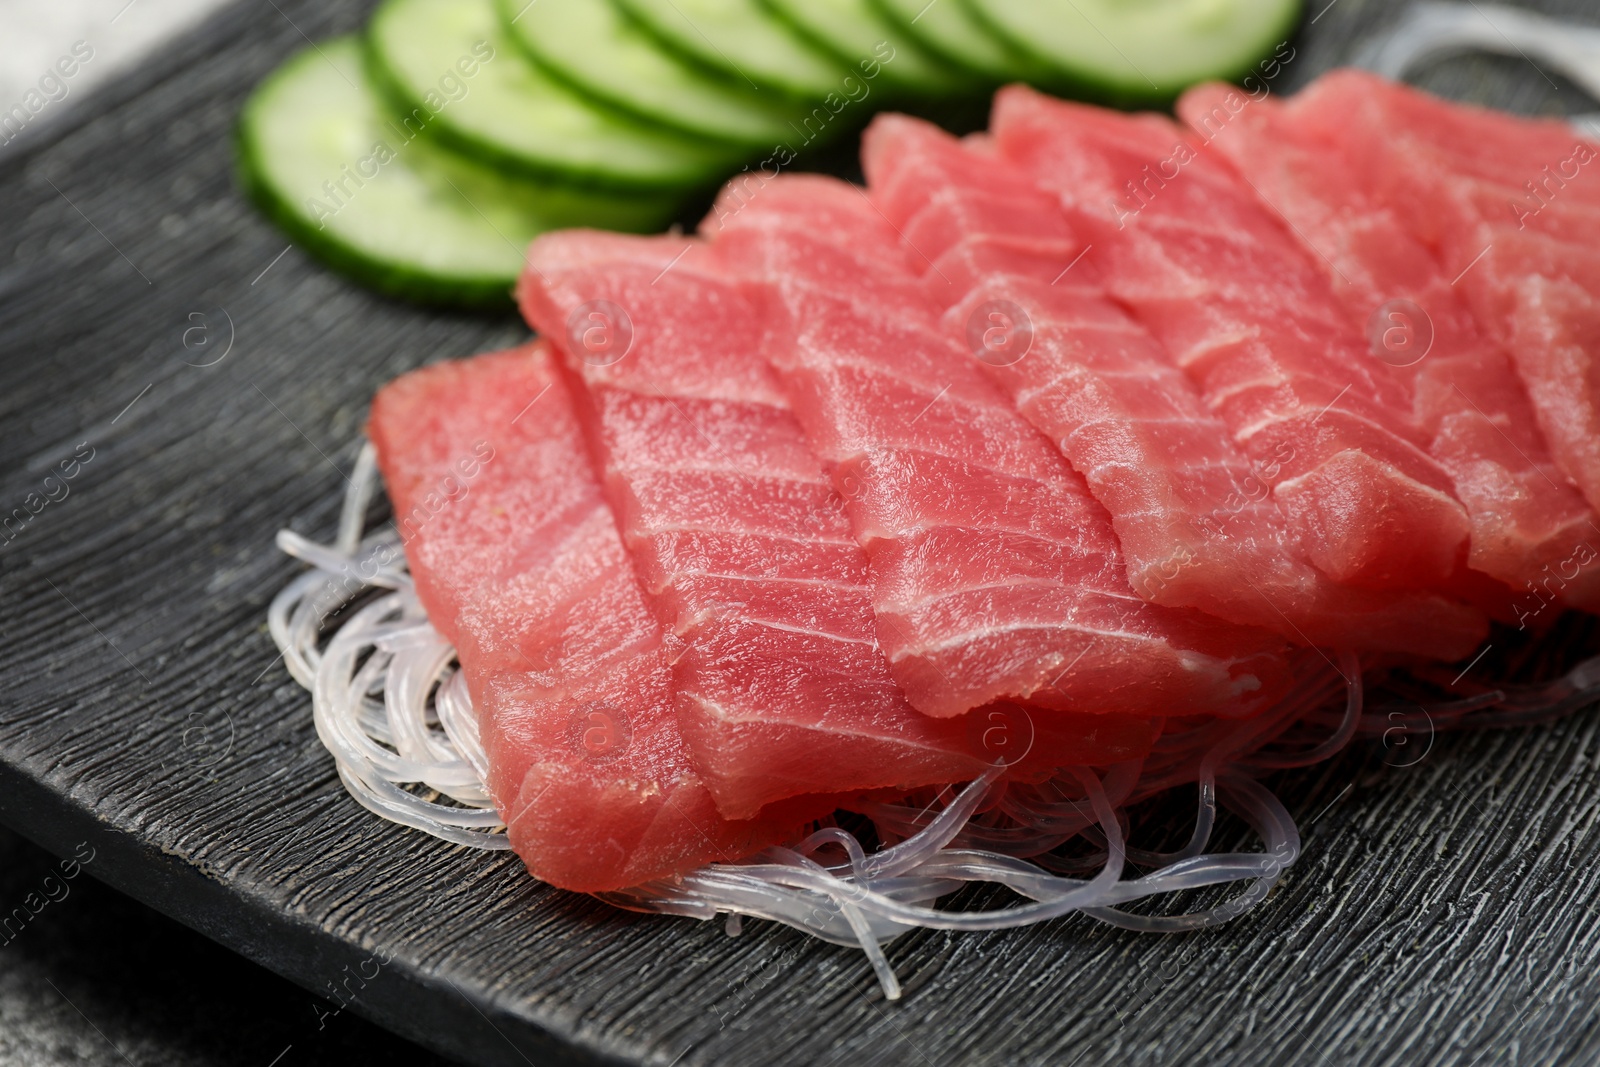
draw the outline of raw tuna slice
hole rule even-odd
[[[511,843],[536,877],[563,888],[588,892],[615,890],[743,855],[793,835],[801,820],[724,821],[689,759],[676,719],[661,627],[648,608],[588,458],[567,390],[546,347],[536,346],[423,368],[384,387],[375,401],[369,423],[418,592],[436,628],[455,643],[478,714],[489,765],[491,793],[508,826]]]
[[[963,722],[926,717],[907,704],[876,641],[866,565],[843,510],[762,356],[766,325],[747,287],[724,276],[701,241],[569,231],[535,241],[519,295],[528,320],[565,348],[568,368],[582,381],[582,415],[627,541],[658,613],[673,637],[678,718],[695,760],[726,817],[743,818],[785,798],[955,782],[972,778],[994,760]],[[1106,762],[1147,750],[1154,733],[1148,721],[1100,717],[1055,731],[1073,733],[1062,745],[1036,747],[1068,762]]]
[[[1449,103],[1363,73],[1350,71],[1327,76],[1294,100],[1290,115],[1355,160],[1366,190],[1434,251],[1454,286],[1466,294],[1481,323],[1510,350],[1555,461],[1596,509],[1600,504],[1600,372],[1592,365],[1593,341],[1600,332],[1600,151],[1563,124],[1533,121]]]
[[[1470,525],[1446,471],[1426,454],[1402,389],[1377,373],[1382,369],[1348,325],[1321,275],[1285,227],[1258,204],[1252,191],[1169,120],[1153,115],[1134,117],[1051,99],[1016,86],[996,96],[994,139],[1001,152],[1059,195],[1085,229],[1111,294],[1131,307],[1203,390],[1204,397],[1268,480],[1313,563],[1338,581],[1388,588],[1435,588],[1451,577],[1464,557]]]
[[[1009,305],[1026,316],[1032,344],[1021,358],[975,360],[1012,398],[1024,416],[1059,445],[1112,517],[1134,589],[1155,603],[1199,608],[1219,617],[1269,628],[1295,642],[1448,657],[1468,652],[1483,633],[1479,615],[1437,596],[1357,589],[1333,583],[1306,561],[1267,487],[1217,418],[1205,409],[1197,391],[1145,329],[1103,295],[1096,262],[1060,211],[1057,200],[971,138],[964,144],[926,123],[898,116],[878,118],[866,137],[866,165],[876,199],[888,220],[938,264],[944,277],[925,272],[926,291],[955,306],[945,328],[963,339],[979,312]]]
[[[774,332],[767,351],[814,449],[829,467],[869,561],[879,636],[895,677],[920,712],[947,717],[1005,697],[1059,710],[1158,716],[1176,713],[1241,715],[1264,706],[1288,681],[1282,641],[1273,634],[1230,626],[1200,613],[1145,604],[1131,590],[1108,515],[1050,442],[1024,420],[963,351],[939,331],[940,309],[924,295],[914,319],[908,306],[888,320],[877,305],[917,286],[896,233],[857,188],[831,178],[786,175],[775,180],[717,236],[714,248],[732,266],[763,271],[793,328]]]
[[[1600,302],[1595,291],[1566,278],[1533,274],[1517,282],[1515,306],[1509,328],[1518,366],[1538,408],[1539,424],[1565,472],[1575,480],[1592,504],[1600,505],[1600,366],[1595,365],[1600,349]]]
[[[1369,339],[1376,354],[1412,392],[1415,414],[1431,439],[1430,452],[1448,469],[1473,525],[1468,565],[1505,583],[1527,597],[1557,568],[1600,534],[1593,511],[1556,466],[1536,424],[1534,409],[1507,353],[1481,329],[1431,251],[1409,233],[1394,211],[1369,197],[1343,150],[1311,133],[1274,100],[1261,100],[1217,126],[1217,116],[1229,116],[1227,86],[1207,85],[1189,91],[1178,110],[1197,130],[1211,131],[1210,147],[1223,153],[1269,205],[1315,250],[1355,329],[1375,332]],[[1599,567],[1566,587],[1563,599],[1577,607],[1600,607]]]

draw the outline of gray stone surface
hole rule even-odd
[[[6,31],[0,38],[0,99],[12,100],[77,39],[95,44],[97,66],[84,70],[79,86],[102,80],[133,63],[166,39],[194,25],[228,0],[0,0],[0,24]]]
[[[83,104],[94,88],[133,66],[165,40],[188,29],[228,0],[0,0],[0,113],[29,102],[45,101],[31,125],[45,126]],[[60,77],[55,64],[74,53],[84,62],[69,62],[63,69],[72,71],[68,77]]]

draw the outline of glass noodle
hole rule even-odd
[[[863,802],[858,809],[874,830],[872,845],[830,820],[788,847],[771,848],[740,863],[707,865],[680,878],[600,895],[621,908],[709,920],[726,915],[731,935],[745,916],[784,923],[831,943],[861,947],[889,1000],[901,992],[881,945],[912,929],[991,930],[1027,925],[1077,913],[1124,929],[1154,932],[1193,930],[1226,922],[1261,902],[1301,851],[1300,837],[1290,813],[1258,779],[1275,771],[1329,760],[1356,739],[1418,728],[1517,725],[1564,713],[1600,696],[1600,657],[1584,662],[1557,681],[1539,686],[1503,687],[1463,701],[1367,711],[1357,657],[1307,650],[1297,657],[1297,686],[1274,708],[1249,720],[1172,720],[1148,758],[1103,768],[1071,767],[1044,784],[1007,783],[999,765],[975,781],[899,803]],[[365,535],[364,518],[379,482],[371,445],[360,454],[333,545],[322,545],[287,530],[278,533],[278,548],[311,566],[273,599],[269,628],[294,679],[311,692],[316,730],[352,797],[378,815],[472,849],[508,849],[503,825],[484,784],[487,765],[468,691],[450,645],[430,625],[404,568],[402,547],[391,529]],[[1194,790],[1197,814],[1189,841],[1171,853],[1136,848],[1127,841],[1129,807],[1172,790]],[[1222,884],[1239,890],[1219,905],[1181,914],[1131,913],[1124,906],[1148,897]],[[1219,804],[1241,818],[1261,839],[1263,851],[1209,852]],[[1004,886],[1023,902],[978,912],[941,908],[938,901],[975,882]]]

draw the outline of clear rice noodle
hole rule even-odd
[[[1147,758],[1103,768],[1072,768],[1042,785],[1007,782],[1001,765],[971,783],[894,803],[862,803],[854,816],[828,821],[786,848],[771,848],[740,863],[707,865],[675,881],[652,883],[601,897],[623,908],[709,920],[725,914],[732,934],[745,916],[784,923],[832,943],[863,948],[888,999],[898,999],[900,986],[880,946],[910,929],[989,930],[1028,925],[1076,912],[1131,931],[1191,931],[1228,921],[1262,901],[1301,851],[1300,835],[1288,811],[1258,779],[1278,771],[1328,760],[1359,737],[1431,735],[1440,728],[1516,726],[1564,714],[1600,697],[1600,657],[1585,661],[1552,683],[1487,690],[1464,700],[1365,709],[1361,666],[1354,655],[1305,650],[1296,658],[1298,684],[1277,706],[1250,720],[1173,719]],[[365,516],[379,484],[371,445],[360,455],[332,546],[282,530],[278,548],[313,567],[290,583],[270,605],[269,628],[295,680],[312,693],[316,728],[350,794],[374,813],[448,841],[481,850],[510,847],[484,783],[488,772],[471,701],[450,645],[432,628],[414,592],[398,539],[390,528],[364,537]],[[1198,809],[1189,842],[1171,853],[1143,850],[1128,843],[1129,807],[1172,790],[1194,790]],[[1181,914],[1134,913],[1123,906],[1147,897],[1222,884],[1238,891],[1217,906]],[[1262,841],[1262,852],[1207,852],[1220,805],[1244,820]],[[937,902],[971,883],[1001,884],[1026,902],[981,911],[941,909]]]

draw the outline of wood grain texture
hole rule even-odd
[[[446,1067],[449,1062],[308,994],[304,990],[100,883],[0,826],[0,899],[9,910],[34,895],[48,901],[20,932],[0,933],[0,1063],[8,1067],[129,1067],[129,1063],[165,1067],[213,1067],[239,1064],[266,1067],[281,1055],[277,1067],[367,1067],[398,1062],[410,1067]]]
[[[0,819],[62,856],[87,839],[99,852],[90,872],[324,996],[375,954],[393,960],[353,996],[352,1009],[469,1064],[782,1064],[1547,1063],[1600,1057],[1600,740],[1592,711],[1547,728],[1440,738],[1414,767],[1379,744],[1275,782],[1304,829],[1307,851],[1266,904],[1222,930],[1149,938],[1074,920],[992,935],[914,934],[888,949],[908,995],[886,1005],[861,957],[761,923],[730,939],[714,924],[636,916],[532,883],[513,858],[472,853],[374,819],[347,798],[312,728],[308,698],[286,675],[265,632],[266,603],[297,568],[271,547],[279,526],[327,539],[374,389],[417,364],[505,345],[527,335],[520,322],[424,312],[370,296],[322,270],[261,221],[239,196],[231,176],[231,124],[248,89],[303,40],[359,27],[366,5],[252,0],[234,7],[20,151],[0,150],[0,510],[16,508],[83,442],[95,451],[68,488],[0,547]],[[1514,58],[1442,63],[1422,83],[1451,95],[1538,113],[1593,108],[1575,88]],[[1318,0],[1283,89],[1337,63],[1399,8],[1376,0]],[[1542,9],[1582,16],[1588,3],[1550,0]]]

